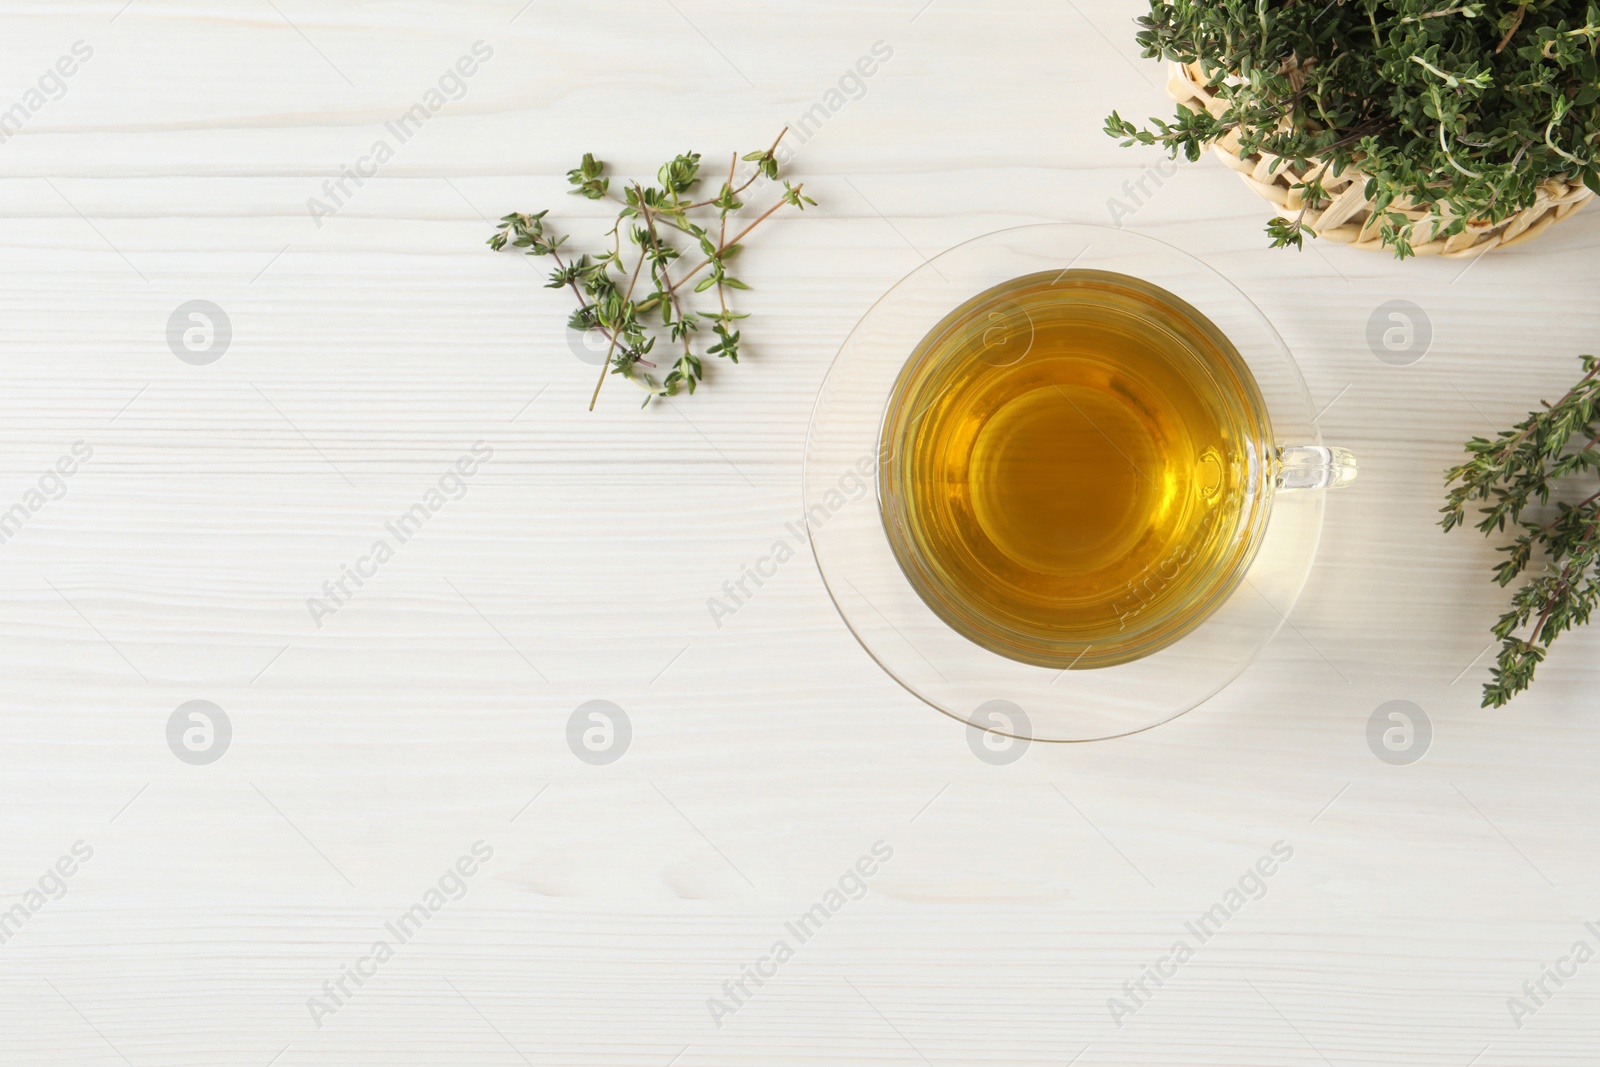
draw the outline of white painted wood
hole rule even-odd
[[[9,1064],[865,1064],[1572,1065],[1593,1063],[1600,963],[1588,963],[1518,1029],[1506,1005],[1597,921],[1595,633],[1567,637],[1513,710],[1478,710],[1479,656],[1502,598],[1485,580],[1493,545],[1434,528],[1442,470],[1466,436],[1503,423],[1561,387],[1600,329],[1592,282],[1600,213],[1478,263],[1396,262],[1346,249],[1265,250],[1262,206],[1214,161],[1179,168],[1126,222],[1200,254],[1261,303],[1299,356],[1330,440],[1359,452],[1362,480],[1330,503],[1322,556],[1292,622],[1241,682],[1187,718],[1119,743],[1034,748],[1008,768],[974,760],[958,727],[905,695],[854,645],[803,554],[718,629],[704,604],[799,517],[799,468],[810,402],[840,339],[880,292],[929,254],[997,227],[1047,219],[1099,222],[1155,157],[1119,149],[1098,131],[1105,112],[1165,113],[1159,66],[1137,59],[1130,1],[754,5],[719,0],[324,4],[284,0],[7,3],[0,110],[81,39],[95,54],[0,152],[0,509],[12,505],[79,439],[94,456],[0,551],[0,888],[6,908],[80,839],[94,856],[0,948],[0,1061]],[[487,253],[485,216],[549,205],[573,219],[599,213],[563,193],[562,173],[587,149],[638,172],[676,151],[750,149],[802,114],[879,40],[894,53],[794,160],[820,208],[774,222],[748,250],[751,357],[691,401],[640,413],[615,381],[589,415],[590,370],[567,351],[564,302],[518,259]],[[318,630],[304,605],[478,440],[495,454],[454,500]],[[452,102],[319,229],[305,204],[479,39],[495,52]],[[478,840],[494,858],[319,1029],[306,1004]],[[706,1006],[880,839],[894,858],[719,1029]],[[1106,1006],[1280,840],[1294,858],[1119,1029]],[[1425,359],[1405,369],[1378,362],[1363,339],[1370,311],[1397,296],[1426,308],[1436,335]],[[1366,749],[1367,718],[1391,698],[1424,707],[1436,734],[1425,760],[1391,768]],[[625,707],[635,735],[621,762],[592,768],[566,748],[567,717],[592,698]],[[220,763],[186,766],[165,745],[167,717],[194,698],[225,708],[235,737]],[[191,367],[166,348],[167,317],[192,298],[222,305],[235,334],[220,362]]]

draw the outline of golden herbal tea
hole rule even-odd
[[[1263,400],[1245,363],[1224,335],[1199,312],[1165,290],[1125,275],[1069,269],[1019,278],[976,296],[945,317],[921,342],[901,372],[886,409],[880,437],[879,492],[884,526],[901,568],[923,601],[956,632],[1001,655],[1047,668],[1098,668],[1139,658],[1166,646],[1197,626],[1239,583],[1265,526],[1270,432]]]

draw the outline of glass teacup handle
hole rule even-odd
[[[1323,446],[1279,446],[1275,452],[1273,467],[1273,482],[1277,491],[1334,488],[1350,484],[1356,478],[1358,467],[1354,454],[1347,449]]]

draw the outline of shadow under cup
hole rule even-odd
[[[950,628],[985,649],[1019,662],[1059,670],[1114,666],[1149,656],[1191,632],[1219,607],[1244,578],[1268,523],[1273,433],[1261,391],[1235,346],[1204,314],[1160,286],[1114,271],[1069,269],[1028,274],[980,292],[946,315],[917,345],[893,384],[879,433],[878,484],[881,521],[898,566],[920,599]]]

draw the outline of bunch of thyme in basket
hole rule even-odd
[[[1447,0],[1212,0],[1153,0],[1136,37],[1146,57],[1201,64],[1222,108],[1219,114],[1180,107],[1172,122],[1153,117],[1144,129],[1112,112],[1104,129],[1125,144],[1159,145],[1194,161],[1210,142],[1237,130],[1241,153],[1278,157],[1273,167],[1293,165],[1306,205],[1328,197],[1321,181],[1355,165],[1365,172],[1382,241],[1402,259],[1412,252],[1412,236],[1419,230],[1442,237],[1462,232],[1469,219],[1497,222],[1535,203],[1543,182],[1580,181],[1600,193],[1600,84],[1597,80],[1600,9],[1592,0],[1539,0],[1527,3],[1451,2]],[[1304,210],[1296,218],[1275,218],[1267,227],[1272,246],[1302,245]],[[1395,208],[1412,204],[1428,214],[1414,221]]]
[[[733,157],[717,196],[695,201],[692,190],[701,182],[699,153],[683,153],[661,166],[656,185],[626,182],[620,197],[612,190],[605,164],[589,153],[568,175],[571,193],[592,200],[611,200],[621,205],[616,222],[607,233],[611,247],[598,253],[564,257],[561,251],[569,236],[546,230],[547,211],[507,214],[487,243],[495,252],[510,246],[533,256],[550,256],[554,264],[546,288],[569,288],[580,304],[567,321],[571,330],[599,330],[608,345],[589,407],[592,411],[609,370],[646,389],[645,405],[654,397],[694,392],[704,376],[703,355],[739,362],[741,335],[737,322],[749,316],[730,309],[728,291],[750,288],[728,270],[750,232],[786,205],[802,210],[816,202],[785,180],[776,201],[730,237],[729,222],[746,206],[740,197],[759,180],[779,181],[779,164],[775,154],[782,135],[767,149]],[[648,358],[662,333],[672,348],[670,368],[660,382],[650,372],[658,366]],[[682,255],[679,242],[696,246],[701,257],[691,269],[673,270]],[[715,289],[716,309],[698,311],[689,306],[690,296]],[[695,341],[703,326],[708,326],[713,342],[697,353]],[[740,160],[754,164],[753,173],[735,185]],[[716,214],[704,224],[695,220],[712,211]],[[624,249],[624,241],[638,251],[630,257]]]
[[[1465,507],[1472,501],[1487,501],[1475,526],[1487,536],[1503,532],[1509,523],[1520,531],[1511,544],[1500,548],[1507,556],[1495,569],[1495,581],[1504,588],[1534,567],[1532,575],[1512,594],[1511,607],[1491,629],[1502,645],[1490,682],[1483,687],[1483,706],[1499,707],[1532,684],[1535,670],[1559,635],[1587,622],[1600,597],[1600,492],[1581,483],[1582,499],[1575,503],[1557,501],[1550,515],[1551,494],[1568,477],[1588,484],[1600,469],[1600,359],[1582,355],[1583,378],[1555,403],[1546,405],[1491,441],[1477,436],[1465,444],[1470,460],[1445,472],[1449,490],[1441,524],[1447,531],[1465,522]],[[1546,522],[1522,517],[1536,504]]]

